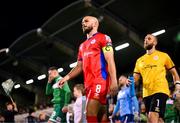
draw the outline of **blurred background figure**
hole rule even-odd
[[[174,86],[171,86],[170,89],[170,95],[167,101],[166,102],[165,117],[164,116],[165,123],[179,123],[180,119],[179,121],[179,115],[180,115],[178,110],[175,105],[175,98],[173,96],[175,87],[174,89]]]
[[[118,119],[118,117],[116,114],[115,116],[112,120],[111,116],[112,114],[114,110],[114,109],[117,99],[117,95],[113,95],[115,96],[108,94],[107,97],[107,115],[110,121],[111,122],[115,122],[116,123],[116,119]],[[117,112],[117,114],[118,114],[118,113]]]
[[[0,114],[0,123],[4,123],[5,119],[3,116],[3,115]]]
[[[5,119],[5,122],[9,122],[14,123],[15,121],[14,117],[16,113],[17,115],[18,111],[17,106],[15,102],[9,102],[7,103],[6,104],[6,110],[2,111],[4,112],[2,113]]]
[[[140,112],[139,119],[138,123],[140,121],[142,123],[147,123],[147,117],[145,105],[144,103],[141,103],[140,108]],[[136,121],[137,121],[137,120],[136,119]]]
[[[34,115],[35,111],[33,108],[29,108],[28,114],[29,113],[27,117],[25,118],[25,122],[28,123],[37,123],[38,120],[36,116],[35,118],[35,113]]]
[[[86,101],[86,97],[83,95],[85,95],[84,90],[84,85],[82,84],[76,84],[74,87],[73,91],[74,97],[75,95],[76,100],[73,106],[74,118],[74,123],[79,123],[83,122],[81,123],[85,123],[87,122],[86,120],[85,109]]]
[[[74,114],[73,107],[75,102],[74,99],[72,99],[70,104],[68,106],[68,111],[66,115],[66,119],[67,123],[74,123]]]
[[[47,123],[48,119],[48,115],[47,117],[46,113],[42,112],[39,114],[38,122],[41,123]]]

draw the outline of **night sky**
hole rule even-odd
[[[9,47],[16,39],[25,33],[33,29],[35,29],[39,27],[44,23],[57,12],[61,9],[73,2],[74,0],[58,0],[60,1],[52,0],[31,0],[17,1],[8,0],[4,1],[0,1],[0,40],[1,44],[0,45],[0,49]]]

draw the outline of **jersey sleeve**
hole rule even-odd
[[[77,61],[82,61],[82,51],[83,45],[81,44],[79,48],[78,54]]]
[[[104,53],[109,51],[113,51],[111,38],[107,35],[103,35],[100,41],[101,46]]]
[[[112,46],[112,42],[110,37],[107,35],[103,35],[100,41],[102,47],[111,46]]]
[[[165,65],[168,70],[174,67],[175,66],[173,62],[169,56],[170,55],[166,54]]]
[[[138,73],[139,75],[140,71],[139,69],[139,65],[138,61],[140,60],[137,60],[135,65],[134,72],[134,73]]]
[[[132,99],[132,105],[134,109],[134,112],[139,112],[139,104],[136,96],[133,96]]]
[[[53,94],[52,83],[47,83],[46,88],[46,95],[48,95]]]
[[[65,97],[64,100],[65,98],[64,103],[65,106],[69,104],[71,97],[71,91],[69,87],[67,82],[66,82],[63,87],[63,88],[65,95]]]
[[[119,110],[120,105],[120,101],[118,99],[117,102],[114,108],[114,110],[112,114],[115,115],[116,115]]]
[[[130,88],[130,97],[136,96],[135,88],[134,83],[134,77],[133,76],[129,76],[129,78],[127,78],[131,81]]]

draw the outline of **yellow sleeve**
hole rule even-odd
[[[166,56],[165,65],[168,70],[174,67],[175,66],[173,62],[167,53]]]
[[[134,72],[135,73],[140,73],[138,61],[140,60],[137,60],[135,65]]]

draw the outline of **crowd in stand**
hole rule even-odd
[[[36,104],[36,106],[24,107],[19,107],[19,109],[16,105],[16,103],[8,102],[6,105],[6,109],[0,109],[0,123],[7,122],[18,122],[35,123],[47,122],[50,114],[52,112],[51,108],[53,107],[49,105],[43,105],[41,104],[37,106]]]
[[[52,112],[52,106],[42,105],[36,106],[29,108],[24,109],[20,108],[19,111],[15,103],[7,103],[6,105],[7,109],[3,111],[1,111],[0,116],[0,121],[1,123],[6,122],[23,122],[21,121],[28,123],[40,123],[47,122]],[[66,117],[66,122],[69,123],[78,123],[78,121],[83,121],[81,122],[86,123],[85,118],[85,99],[84,95],[83,86],[82,84],[78,84],[74,86],[73,90],[73,94],[75,98],[72,98],[72,102],[68,105],[68,109]],[[175,122],[176,123],[180,122],[180,112],[176,106],[175,97],[173,91],[174,93],[174,88],[172,87],[169,89],[171,90],[171,94],[169,98],[166,103],[166,108],[164,120],[165,120],[165,123]],[[116,108],[121,106],[117,106],[119,105],[123,105],[122,103],[118,104],[118,99],[119,101],[118,95],[117,95],[113,97],[109,95],[107,97],[107,103],[108,115],[111,121],[115,123],[120,123],[119,119],[118,117],[122,114],[120,109]],[[139,108],[137,111],[137,109],[130,113],[134,115],[134,122],[146,123],[147,121],[146,109],[144,103],[142,99],[141,93],[134,95],[131,93],[130,97],[131,96],[136,96],[138,101],[134,103],[138,103]],[[121,83],[118,94],[122,93],[120,92],[125,89]],[[128,107],[127,104],[126,105],[126,111],[123,111],[128,113],[127,108],[131,109],[135,108],[134,106]],[[21,119],[16,119],[18,118],[13,116],[18,116],[18,114]],[[49,111],[45,111],[46,108]],[[132,92],[132,91],[132,87],[130,91]],[[122,101],[126,103],[126,101]],[[126,97],[128,97],[127,94]],[[132,103],[133,99],[131,102]],[[112,116],[113,113],[113,118]]]

